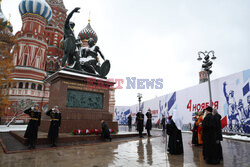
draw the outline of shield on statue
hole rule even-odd
[[[110,69],[110,61],[109,60],[105,60],[101,66],[101,68],[100,73],[99,73],[101,77],[104,77],[109,73]]]

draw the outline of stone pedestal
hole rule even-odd
[[[110,104],[110,100],[114,103],[113,93],[114,89],[113,88],[114,82],[111,82],[106,79],[100,78],[96,76],[92,76],[79,72],[71,70],[61,70],[49,77],[46,81],[50,83],[49,109],[57,105],[62,114],[62,120],[60,129],[60,133],[65,133],[71,132],[76,129],[100,129],[101,125],[100,120],[105,120],[109,127],[113,129],[118,130],[118,126],[117,122],[113,122],[112,115],[110,111],[110,105],[114,107],[114,104]],[[50,123],[50,118],[43,113],[42,116],[41,126],[40,126],[39,130],[44,132],[48,132],[49,127]]]

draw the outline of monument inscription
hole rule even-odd
[[[98,109],[102,109],[103,107],[103,94],[101,93],[92,92],[84,91],[69,89],[67,91],[67,101],[66,105],[67,107],[78,108],[83,108]]]

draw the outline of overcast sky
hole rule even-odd
[[[132,105],[138,103],[137,94],[139,91],[143,96],[142,100],[146,100],[192,86],[197,85],[199,81],[198,73],[201,69],[201,62],[197,61],[199,51],[206,51],[214,50],[217,58],[212,66],[213,72],[211,78],[214,79],[249,69],[250,37],[250,0],[64,0],[65,7],[70,11],[77,7],[81,7],[80,13],[75,14],[72,19],[76,24],[75,31],[76,36],[87,24],[89,12],[91,10],[91,25],[98,35],[98,45],[106,58],[111,61],[111,70],[107,78],[113,78],[124,79],[123,89],[116,89],[116,105]],[[135,77],[139,79],[152,79],[163,78],[163,89],[127,89],[126,77]],[[11,22],[14,27],[14,32],[21,30],[21,17],[18,10],[18,5],[21,0],[2,0],[2,10],[7,18],[11,12]]]

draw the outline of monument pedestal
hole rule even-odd
[[[100,121],[103,120],[107,123],[110,129],[114,129],[118,132],[118,126],[117,122],[113,122],[112,113],[110,113],[110,105],[115,105],[110,103],[110,99],[114,90],[113,86],[115,83],[99,77],[93,75],[93,76],[80,72],[72,70],[65,69],[57,72],[45,80],[50,83],[50,90],[49,103],[48,105],[49,109],[57,105],[62,114],[62,118],[61,122],[60,133],[66,133],[74,131],[76,129],[100,129],[101,125]],[[42,116],[41,125],[39,130],[43,132],[48,132],[50,124],[50,118],[44,113]]]

